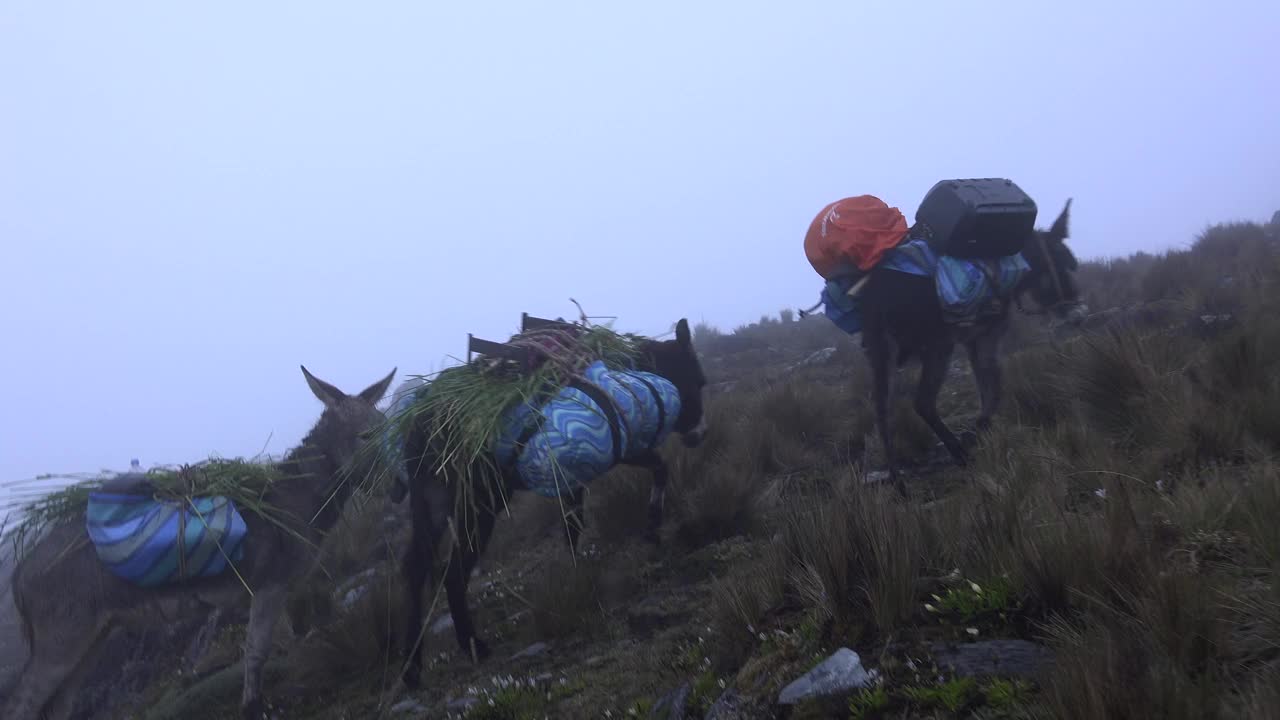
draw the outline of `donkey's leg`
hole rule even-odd
[[[404,647],[409,656],[401,678],[407,687],[416,689],[419,685],[421,673],[422,639],[423,634],[422,601],[424,584],[431,573],[435,555],[435,543],[431,526],[430,510],[422,493],[415,489],[411,494],[410,508],[412,524],[411,538],[402,559],[402,574],[405,584],[406,620]]]
[[[486,644],[476,636],[474,625],[468,609],[466,594],[472,568],[487,547],[496,519],[494,510],[486,508],[479,508],[475,538],[459,537],[455,539],[451,557],[444,581],[451,614],[454,622],[455,635],[461,649],[472,655],[474,660],[479,661],[488,657],[490,652]]]
[[[571,553],[576,555],[578,550],[580,537],[585,527],[585,487],[579,487],[565,498],[565,513],[566,537]]]
[[[656,545],[660,543],[660,530],[663,520],[663,511],[666,487],[669,475],[668,467],[658,452],[650,450],[629,461],[628,464],[649,469],[652,474],[652,484],[648,507],[648,517],[644,537],[647,542]]]
[[[980,400],[980,413],[976,423],[979,432],[990,429],[992,419],[998,408],[1001,397],[1002,376],[998,355],[998,336],[994,333],[982,335],[967,343],[966,348],[975,378]]]
[[[949,363],[953,350],[953,345],[946,344],[930,348],[921,353],[922,365],[920,379],[914,403],[914,409],[941,441],[958,464],[965,465],[968,460],[967,454],[959,440],[946,425],[938,414],[937,399],[945,381]]]
[[[95,636],[89,640],[79,661],[50,699],[45,715],[45,720],[66,720],[72,716],[79,690],[90,673],[95,670],[108,645],[111,627],[107,625]]]
[[[242,714],[246,719],[266,717],[265,706],[261,693],[262,672],[271,650],[274,626],[283,609],[287,596],[287,589],[283,584],[261,586],[252,597],[249,622],[247,627],[244,654],[244,681],[241,706]]]
[[[873,404],[876,422],[882,443],[886,466],[890,480],[900,492],[906,491],[899,479],[891,437],[889,405],[891,376],[891,348],[887,337],[883,331],[874,331],[869,327],[864,329],[864,348],[871,366],[873,386]]]
[[[71,687],[72,682],[83,677],[81,669],[91,664],[95,643],[100,643],[101,633],[96,629],[84,634],[57,633],[58,637],[51,637],[51,632],[42,632],[34,636],[28,660],[12,691],[3,713],[4,720],[38,720],[47,709],[49,713],[61,712],[68,715],[78,687]]]

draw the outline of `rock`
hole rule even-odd
[[[731,391],[737,387],[737,381],[724,381],[707,386],[707,392],[712,395],[726,393]]]
[[[875,677],[874,671],[869,672],[862,664],[857,653],[847,648],[841,648],[813,669],[784,688],[778,699],[779,704],[792,705],[806,699],[831,695],[865,687],[872,683]]]
[[[446,709],[451,713],[464,713],[479,702],[479,698],[472,695],[465,695],[459,698],[448,700],[446,703]]]
[[[704,720],[743,720],[745,716],[745,707],[747,703],[735,690],[730,689],[722,693],[706,714]]]
[[[689,613],[678,610],[673,611],[666,608],[659,602],[648,602],[629,608],[627,612],[627,625],[634,635],[641,637],[649,637],[659,630],[687,623],[690,617]]]
[[[395,715],[406,714],[422,715],[427,712],[427,708],[411,698],[402,701],[391,707],[391,713]]]
[[[523,650],[515,654],[512,659],[532,658],[544,654],[550,647],[546,642],[536,642]]]
[[[890,475],[886,469],[867,472],[863,480],[863,484],[872,485],[889,481]]]
[[[830,361],[836,354],[838,348],[832,347],[827,347],[813,353],[804,360],[798,363],[799,368],[824,364]]]
[[[367,592],[367,586],[359,586],[348,591],[342,599],[341,604],[343,610],[350,610]]]
[[[1232,326],[1233,315],[1226,313],[1222,314],[1200,314],[1192,324],[1191,333],[1198,337],[1210,337],[1219,333]]]
[[[689,683],[684,684],[660,698],[651,709],[649,716],[650,720],[684,720],[688,699],[691,692],[691,687]]]
[[[939,643],[933,646],[932,653],[938,666],[960,676],[1013,676],[1032,677],[1051,659],[1051,653],[1044,647],[1028,641],[1016,639],[1001,639],[951,645]]]
[[[434,622],[431,626],[430,630],[433,635],[440,635],[453,628],[454,624],[451,614],[446,614]]]
[[[374,567],[349,578],[336,588],[334,594],[335,598],[339,598],[339,604],[344,611],[349,610],[367,593],[369,585],[378,571]]]

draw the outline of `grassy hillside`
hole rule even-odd
[[[1084,334],[1050,336],[1038,318],[1019,316],[1010,339],[1003,410],[971,468],[952,468],[909,406],[910,383],[900,383],[896,417],[909,472],[910,501],[865,478],[878,464],[865,372],[858,344],[821,317],[768,319],[727,333],[701,326],[695,334],[713,384],[710,434],[701,450],[667,447],[673,473],[663,545],[655,550],[640,542],[648,477],[621,469],[597,481],[588,496],[586,555],[568,558],[555,503],[523,496],[499,525],[495,543],[470,588],[479,625],[492,641],[494,656],[478,667],[456,652],[451,631],[429,635],[424,690],[410,694],[398,686],[400,516],[379,501],[355,507],[331,544],[330,579],[319,575],[298,591],[292,615],[315,620],[305,637],[283,627],[269,688],[290,717],[645,717],[684,687],[686,717],[1265,718],[1280,708],[1280,262],[1273,228],[1234,223],[1210,228],[1187,250],[1084,264],[1079,278],[1096,321]],[[151,717],[233,717],[239,690],[237,625],[231,624],[212,645],[202,678],[165,676],[144,697]],[[788,708],[775,704],[782,688],[840,647],[852,648],[881,679],[870,688]],[[948,421],[963,427],[977,410],[966,366],[956,363],[941,406]],[[972,659],[1004,648],[998,666]],[[431,619],[448,614],[441,597]]]

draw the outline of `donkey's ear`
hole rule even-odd
[[[380,381],[370,386],[361,392],[358,397],[371,405],[375,405],[385,394],[398,368],[393,368],[389,375]]]
[[[313,376],[304,366],[300,366],[305,377],[309,387],[318,399],[327,406],[340,402],[346,395],[332,385]]]
[[[1048,239],[1054,242],[1062,242],[1069,236],[1069,214],[1071,203],[1070,197],[1066,202],[1064,208],[1048,232]]]
[[[676,328],[676,340],[684,347],[692,347],[692,338],[687,319],[683,318],[678,321]]]

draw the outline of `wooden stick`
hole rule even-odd
[[[855,283],[846,293],[847,296],[854,297],[858,295],[870,278],[870,274],[867,274]]]

